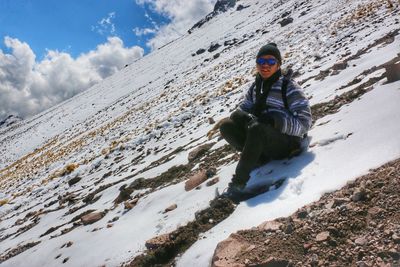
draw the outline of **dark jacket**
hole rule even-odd
[[[250,87],[246,94],[244,101],[240,104],[239,108],[244,111],[255,115],[259,117],[265,117],[267,116],[273,119],[275,127],[283,133],[288,135],[302,137],[307,133],[311,126],[312,122],[311,111],[308,100],[304,94],[301,88],[294,80],[290,79],[287,88],[287,93],[286,93],[289,110],[285,108],[284,102],[282,98],[282,84],[284,76],[282,75],[270,86],[266,101],[266,102],[260,114],[254,114],[254,109],[258,94],[256,94],[256,83],[259,82],[263,83],[262,79],[253,83]]]

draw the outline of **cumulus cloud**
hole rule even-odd
[[[153,38],[146,44],[153,50],[179,37],[185,33],[197,22],[213,10],[213,8],[217,0],[194,0],[190,1],[182,0],[136,0],[136,3],[140,5],[148,5],[156,12],[171,19],[171,23],[161,26]]]
[[[27,43],[21,42],[20,40],[9,37],[5,37],[4,44],[12,52],[4,53],[0,48],[0,120],[10,114],[18,115],[25,118],[33,115],[67,99],[81,92],[97,83],[103,79],[113,74],[126,65],[143,56],[144,52],[142,48],[137,46],[129,47],[125,47],[121,39],[117,37],[109,37],[107,42],[97,46],[97,48],[85,54],[81,54],[78,58],[74,59],[68,53],[50,50],[42,61],[37,62],[35,55]]]

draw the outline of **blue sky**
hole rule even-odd
[[[137,36],[133,33],[133,28],[154,28],[152,21],[161,26],[172,22],[167,16],[154,12],[148,5],[141,5],[132,0],[90,0],[68,1],[42,0],[0,0],[0,35],[2,40],[6,35],[28,43],[40,60],[46,53],[46,49],[64,51],[76,57],[81,53],[94,49],[98,44],[106,42],[108,36],[117,36],[121,38],[126,46],[140,45],[148,53],[150,49],[146,45],[146,41],[153,35]],[[0,49],[7,49],[2,41]]]
[[[185,34],[197,22],[213,10],[216,0],[72,0],[0,0],[0,121],[10,115],[16,115],[24,118],[28,118],[85,90],[161,46]]]

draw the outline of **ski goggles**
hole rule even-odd
[[[256,61],[257,64],[260,65],[264,66],[265,65],[274,66],[278,61],[274,58],[267,58],[269,59],[261,58],[257,58]]]

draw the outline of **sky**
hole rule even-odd
[[[142,57],[166,43],[183,35],[198,21],[213,10],[216,0],[120,0],[116,1],[104,0],[75,0],[65,1],[43,0],[0,0],[0,120],[11,114],[24,118],[28,118],[83,91],[116,72],[125,66]]]

